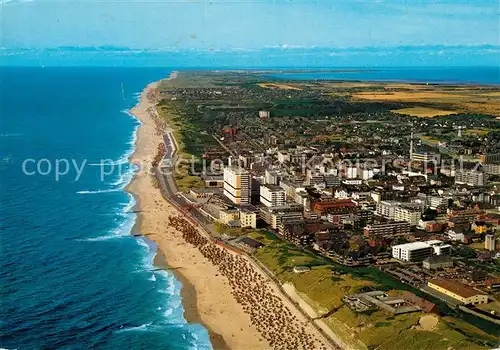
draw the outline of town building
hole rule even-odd
[[[496,291],[500,290],[500,278],[493,278],[485,281],[485,283],[486,287],[490,290]]]
[[[302,205],[294,203],[290,203],[286,205],[279,207],[268,207],[264,206],[260,207],[260,212],[259,214],[261,218],[266,224],[270,225],[273,229],[277,229],[279,223],[289,220],[295,219],[299,219],[303,218],[304,207]]]
[[[219,222],[225,225],[232,226],[241,227],[245,228],[246,227],[256,228],[256,224],[257,214],[249,209],[243,208],[241,209],[221,209],[219,212]]]
[[[280,181],[279,186],[283,188],[285,192],[287,198],[295,198],[297,192],[304,191],[305,191],[305,187],[300,184],[287,180],[284,180]]]
[[[444,208],[448,207],[448,202],[449,204],[450,197],[431,196],[429,199],[429,204],[430,208],[434,209],[439,208]]]
[[[485,185],[486,181],[485,174],[482,172],[475,170],[460,170],[455,172],[455,183],[458,184],[466,184],[470,186],[481,186]]]
[[[411,160],[413,161],[417,161],[427,163],[431,163],[431,162],[437,165],[439,165],[441,161],[441,154],[437,153],[418,152],[415,152],[411,153]]]
[[[222,192],[220,188],[212,188],[208,187],[210,188],[191,188],[189,192],[190,196],[200,199],[203,198],[210,198],[216,194],[222,194]]]
[[[447,255],[431,255],[423,260],[423,267],[426,269],[431,270],[436,269],[453,267],[453,260]]]
[[[275,207],[284,206],[286,201],[286,194],[285,190],[281,187],[277,185],[271,185],[266,184],[260,186],[260,202],[268,207]]]
[[[423,242],[414,242],[400,245],[392,246],[392,256],[399,260],[410,262],[418,262],[423,260],[428,257],[432,254],[433,250],[432,246]]]
[[[254,162],[255,162],[255,158],[253,155],[249,154],[240,154],[238,159],[239,161],[239,165],[244,168],[249,169]]]
[[[223,224],[228,225],[230,221],[234,221],[239,219],[239,211],[236,209],[221,209],[219,213],[219,221]]]
[[[205,187],[210,188],[223,188],[224,186],[224,179],[222,175],[202,175],[202,179],[205,183]]]
[[[422,310],[423,312],[428,313],[433,313],[439,315],[439,310],[437,306],[433,303],[427,300],[417,296],[413,293],[406,291],[402,293],[402,296],[407,300],[415,305],[419,306]]]
[[[421,209],[420,207],[412,206],[397,206],[394,211],[394,220],[399,221],[404,221],[409,222],[410,226],[414,226],[418,225],[420,219],[422,214],[421,213]]]
[[[282,224],[292,221],[302,220],[303,218],[303,211],[299,212],[295,211],[273,211],[271,214],[271,222],[270,224],[273,229],[278,229],[278,227]]]
[[[389,221],[387,222],[370,224],[364,227],[364,235],[367,237],[377,236],[384,237],[392,237],[406,235],[410,234],[410,223],[403,221]]]
[[[313,243],[314,237],[307,232],[305,219],[301,218],[289,218],[291,219],[283,220],[278,223],[277,229],[280,236],[281,236],[286,240],[292,242],[297,245],[303,245],[305,246]]]
[[[483,293],[476,290],[464,284],[457,281],[444,279],[432,279],[427,282],[428,287],[443,294],[456,300],[466,305],[469,304],[483,304],[488,303],[488,296]]]
[[[311,186],[324,185],[325,181],[324,180],[324,175],[320,173],[316,172],[308,171],[306,175],[306,180],[305,184],[308,186]]]
[[[278,185],[279,183],[279,175],[277,171],[274,171],[266,169],[265,172],[264,178],[265,182],[265,184]]]
[[[495,235],[493,234],[489,234],[485,236],[485,249],[491,251],[495,251],[496,249],[496,242]]]
[[[470,208],[468,209],[447,209],[447,216],[448,222],[447,220],[448,227],[452,228],[465,229],[470,229],[471,225],[476,219],[477,213],[475,209]]]
[[[494,154],[484,154],[480,155],[480,159],[481,163],[487,163],[489,164],[494,163],[492,164],[498,163],[496,164],[500,163],[500,153],[496,153]]]
[[[249,172],[244,169],[240,167],[229,167],[224,169],[224,195],[230,199],[233,203],[238,205],[250,203],[251,189],[251,177]]]
[[[284,151],[279,151],[277,155],[277,159],[279,163],[291,162],[291,156],[288,152]]]
[[[451,253],[451,246],[443,244],[443,242],[438,240],[430,240],[432,241],[420,242],[415,242],[392,246],[392,256],[397,259],[408,262],[420,262],[434,254],[439,255],[446,255]]]
[[[443,244],[442,241],[436,240],[432,241],[427,241],[428,244],[432,245],[434,252],[435,255],[450,255],[451,253],[451,245],[447,244]]]
[[[263,244],[249,237],[245,237],[247,236],[243,237],[239,240],[239,244],[243,246],[245,248],[250,250],[254,250],[258,249],[263,246]]]
[[[404,298],[403,296],[389,296],[385,291],[369,291],[369,292],[347,295],[346,294],[343,298],[344,303],[351,309],[356,312],[366,312],[370,310],[376,310],[378,309],[395,315],[420,311],[423,309],[418,305],[416,305],[409,300]]]
[[[303,266],[297,265],[299,266],[294,266],[293,270],[295,274],[296,273],[302,273],[307,272],[311,270],[311,268],[307,266]]]
[[[376,210],[376,214],[385,218],[386,218],[394,221],[396,208],[399,206],[399,202],[395,201],[381,201],[381,202],[377,204]]]
[[[464,231],[459,229],[448,229],[446,232],[446,233],[448,237],[451,241],[462,242],[462,243],[465,242],[465,238]]]
[[[266,111],[262,110],[263,111],[259,111],[259,118],[264,119],[268,119],[270,116],[270,111]]]
[[[363,180],[367,180],[372,179],[375,175],[380,173],[380,169],[376,168],[372,169],[366,169],[366,168],[362,170],[362,176],[361,176]]]
[[[441,231],[443,226],[439,223],[435,221],[429,221],[424,223],[424,228],[426,232],[432,233],[439,232]]]
[[[240,216],[239,218],[241,223],[241,227],[247,227],[256,228],[257,215],[256,213],[246,209],[241,209],[240,212]]]
[[[340,214],[353,213],[357,211],[358,209],[358,204],[350,199],[342,199],[329,198],[325,199],[315,200],[313,207],[313,211],[317,213],[318,215],[325,216],[330,213],[331,214]]]
[[[341,184],[341,180],[338,176],[331,174],[325,174],[324,177],[325,186],[330,187],[340,186]]]
[[[345,170],[345,174],[347,179],[353,179],[358,178],[358,170],[359,170],[357,166],[347,166]]]
[[[500,175],[500,164],[484,164],[483,167],[483,169],[486,174],[493,175]]]

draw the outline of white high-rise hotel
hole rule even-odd
[[[285,205],[286,197],[285,190],[279,186],[275,185],[268,184],[260,186],[260,202],[264,204],[265,206],[270,207],[279,207]]]
[[[224,195],[230,199],[234,203],[238,205],[245,204],[250,204],[251,188],[251,178],[249,172],[244,169],[240,167],[229,167],[224,169]]]

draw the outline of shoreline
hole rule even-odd
[[[184,314],[187,323],[199,323],[206,329],[213,349],[247,348],[269,348],[268,344],[263,340],[248,316],[232,296],[230,286],[214,265],[208,262],[198,250],[185,242],[180,233],[168,225],[168,216],[178,214],[177,210],[161,196],[160,190],[153,185],[153,179],[144,169],[139,169],[124,190],[131,194],[135,200],[134,210],[138,211],[131,233],[141,239],[153,241],[158,248],[153,263],[159,267],[167,267],[182,284],[181,295]],[[150,164],[156,152],[158,144],[162,142],[162,136],[157,135],[154,121],[150,115],[150,107],[156,108],[156,103],[149,98],[149,94],[158,87],[159,82],[152,82],[141,93],[140,102],[129,111],[141,124],[136,130],[135,150],[129,158],[130,163]],[[177,72],[173,72],[168,79],[175,79]]]
[[[148,238],[148,235],[141,234],[140,231],[142,216],[140,212],[138,212],[133,226],[131,232],[132,235],[137,235],[136,238],[155,243],[157,249],[153,258],[153,265],[160,269],[164,269],[172,273],[177,281],[181,282],[182,286],[180,293],[183,309],[183,314],[187,323],[193,324],[197,323],[202,325],[207,330],[210,341],[214,349],[219,349],[223,350],[230,349],[222,336],[211,329],[209,325],[205,324],[201,319],[197,307],[197,300],[195,287],[182,273],[179,269],[175,269],[170,266],[167,261],[164,254],[160,249],[157,242]],[[140,210],[140,197],[133,193],[128,191],[128,185],[124,189],[134,197],[135,203],[133,210]]]
[[[179,269],[169,269],[170,267],[166,261],[164,254],[158,250],[154,258],[154,265],[160,268],[166,268],[172,273],[177,281],[181,282],[182,286],[180,293],[184,312],[184,317],[189,324],[197,323],[202,325],[207,330],[210,341],[214,349],[224,349],[222,350],[230,349],[228,345],[220,334],[216,333],[206,324],[202,321],[198,312],[196,290],[194,286],[182,273]]]
[[[207,331],[211,343],[214,349],[229,349],[228,345],[220,334],[216,333],[206,324],[202,321],[198,312],[197,305],[196,291],[192,283],[177,269],[172,269],[156,241],[148,238],[148,236],[141,233],[141,225],[143,218],[141,211],[141,199],[139,194],[132,191],[133,184],[139,174],[140,169],[132,178],[129,184],[125,186],[124,190],[132,195],[135,202],[132,210],[137,211],[135,220],[131,230],[130,234],[135,235],[141,235],[136,238],[147,240],[154,242],[157,248],[153,261],[153,265],[159,268],[164,268],[172,273],[177,281],[181,282],[182,286],[180,294],[181,296],[184,317],[187,323],[197,323],[202,325]],[[140,100],[136,106],[129,110],[131,115],[141,123],[134,131],[135,135],[134,150],[128,159],[131,164],[137,151],[139,129],[146,123],[133,112],[136,107],[143,102],[143,96],[146,91],[156,88],[159,82],[153,82],[146,87],[141,94]],[[177,72],[173,71],[168,79],[175,79]]]

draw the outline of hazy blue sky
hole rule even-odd
[[[206,1],[126,0],[107,1],[93,0],[0,0],[2,48],[38,48],[64,46],[97,46],[108,45],[138,48],[218,49],[237,48],[243,49],[276,46],[291,48],[298,46],[326,46],[339,48],[375,46],[426,45],[500,45],[499,0],[441,1],[426,0],[304,1]]]

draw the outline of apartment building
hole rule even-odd
[[[400,203],[396,201],[381,201],[381,202],[377,204],[376,210],[376,214],[385,218],[393,220],[395,219],[395,212]]]
[[[243,209],[240,212],[240,217],[241,227],[247,227],[256,228],[257,213],[256,215],[256,213],[249,210]]]
[[[277,229],[278,225],[283,222],[288,220],[295,219],[299,219],[303,218],[304,209],[303,205],[292,203],[284,206],[276,207],[266,207],[264,206],[260,208],[260,212],[259,214],[263,221],[270,225],[273,229]]]
[[[445,197],[435,196],[431,196],[429,199],[429,206],[433,209],[435,209],[439,207],[448,207],[449,199],[450,201],[451,197]]]
[[[224,169],[224,195],[230,199],[233,203],[238,205],[250,203],[251,189],[251,177],[249,172],[244,169],[240,167],[229,167]]]
[[[286,192],[282,187],[275,185],[265,184],[260,186],[260,202],[268,207],[275,207],[284,206],[286,201]]]
[[[392,249],[392,256],[399,260],[410,262],[418,262],[423,260],[428,257],[432,254],[433,250],[432,246],[424,242],[414,242],[405,244],[393,246]]]
[[[405,221],[389,221],[387,222],[370,224],[364,227],[364,235],[367,237],[377,236],[380,237],[392,237],[406,235],[410,234],[410,224]]]
[[[496,244],[495,235],[493,234],[489,234],[485,236],[485,249],[491,251],[495,251],[496,249]]]
[[[451,252],[451,246],[443,243],[442,241],[436,240],[430,240],[432,241],[420,242],[415,242],[392,246],[392,256],[397,259],[408,262],[419,262],[424,260],[432,255],[449,255]]]
[[[466,184],[470,186],[481,186],[485,185],[486,181],[486,177],[484,173],[476,170],[459,170],[461,171],[456,171],[455,176],[455,183],[458,184]]]
[[[394,211],[394,220],[399,221],[404,221],[409,222],[410,226],[414,226],[418,225],[419,222],[421,217],[421,211],[420,207],[414,206],[397,206]]]
[[[437,153],[418,152],[415,152],[411,153],[411,160],[413,161],[417,161],[426,163],[430,163],[432,162],[436,164],[440,164],[441,160],[441,154]]]

